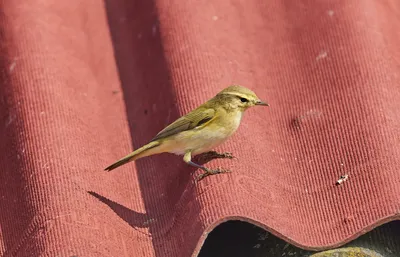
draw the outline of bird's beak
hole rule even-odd
[[[265,106],[269,106],[269,104],[260,100],[257,100],[255,104],[256,105]]]

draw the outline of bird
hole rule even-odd
[[[225,88],[209,100],[173,122],[162,130],[151,140],[146,144],[104,169],[110,172],[118,167],[141,158],[162,153],[171,153],[176,155],[183,156],[183,161],[189,165],[205,171],[197,177],[198,182],[208,176],[227,172],[231,171],[222,168],[212,169],[203,166],[192,161],[193,157],[201,154],[213,158],[234,158],[231,153],[219,153],[212,150],[223,143],[235,133],[241,122],[244,112],[249,108],[256,106],[269,106],[269,104],[261,100],[252,90],[240,85],[233,84]]]

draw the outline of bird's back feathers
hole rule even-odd
[[[151,141],[159,140],[179,133],[183,131],[190,130],[200,126],[204,126],[205,124],[209,122],[216,117],[216,110],[205,106],[201,106],[196,109],[181,117],[169,125],[157,134]]]

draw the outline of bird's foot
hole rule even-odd
[[[217,153],[218,158],[223,158],[232,159],[237,158],[231,154],[233,153],[227,152],[223,152],[225,153]]]
[[[197,179],[197,181],[199,181],[211,175],[213,175],[225,173],[231,172],[230,170],[221,168],[216,168],[218,169],[212,169],[214,170],[209,169],[205,169],[207,170],[202,174],[199,175]]]
[[[214,159],[232,159],[237,158],[233,156],[232,153],[227,152],[221,153],[215,152],[217,151],[212,151],[204,153],[198,157],[198,160],[201,162],[206,162],[210,161]]]

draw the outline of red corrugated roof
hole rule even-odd
[[[260,226],[296,245],[309,249],[321,249],[342,244],[382,223],[399,218],[400,202],[400,107],[399,3],[395,1],[344,2],[340,1],[138,1],[73,1],[53,3],[33,0],[29,1],[3,1],[0,5],[1,70],[0,103],[1,130],[0,137],[0,253],[6,256],[48,255],[53,256],[196,256],[209,231],[224,220],[233,219],[245,220]],[[217,150],[233,152],[238,160],[219,160],[208,163],[208,167],[225,166],[233,173],[209,177],[199,183],[194,183],[194,170],[176,156],[165,154],[138,160],[110,173],[102,171],[106,166],[145,143],[170,122],[207,100],[223,88],[235,82],[253,90],[270,104],[270,108],[254,108],[247,112],[237,133]],[[334,185],[341,175],[350,176],[341,186]]]

